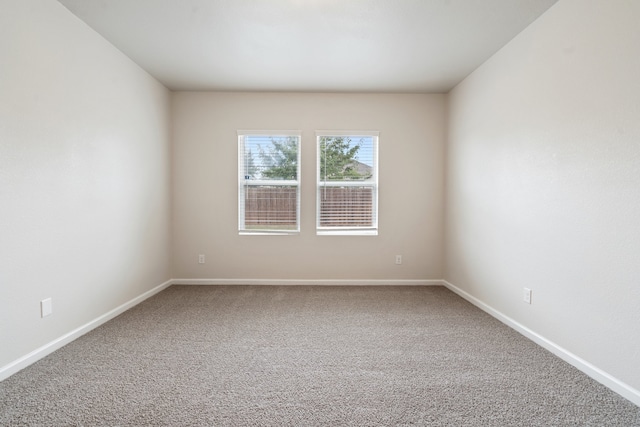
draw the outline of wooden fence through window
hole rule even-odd
[[[247,228],[295,229],[297,213],[297,188],[285,186],[247,186],[245,193],[245,223]],[[320,226],[371,226],[373,222],[373,189],[369,187],[326,187],[321,189],[320,204]]]
[[[247,186],[245,193],[245,223],[248,228],[295,229],[297,214],[297,188],[285,186]]]
[[[325,187],[321,189],[320,200],[320,226],[326,227],[339,226],[357,227],[360,226],[373,226],[373,188],[369,187]]]

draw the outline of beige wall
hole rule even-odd
[[[50,0],[0,0],[0,196],[0,378],[9,371],[9,364],[52,342],[170,279],[170,195],[169,92],[57,2]],[[53,298],[53,315],[40,318],[40,299]]]
[[[623,390],[640,405],[640,225],[640,2],[633,0],[597,1],[562,0],[454,89],[450,97],[446,184],[446,279],[462,290],[593,366]],[[533,304],[523,302],[522,287],[533,289]]]
[[[200,279],[407,280],[440,279],[442,262],[442,221],[444,118],[444,95],[253,93],[176,92],[172,96],[174,193],[173,204],[174,278]],[[379,164],[380,172],[379,208],[379,236],[315,236],[315,130],[341,130],[374,130],[380,132]],[[239,236],[237,213],[237,129],[276,130],[302,130],[301,189],[301,234],[292,236]],[[394,263],[395,254],[403,255],[403,264],[399,266]],[[199,253],[206,254],[207,264],[198,264]]]

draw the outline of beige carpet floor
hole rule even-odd
[[[443,287],[197,286],[173,286],[0,383],[0,426],[394,426],[398,425],[469,426],[640,426],[640,409]]]

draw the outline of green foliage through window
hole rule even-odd
[[[320,179],[325,181],[334,180],[363,180],[371,177],[371,166],[358,161],[358,154],[363,144],[363,139],[355,143],[349,137],[337,136],[320,137],[319,149],[320,151]]]
[[[259,156],[263,167],[262,174],[263,178],[289,180],[297,180],[298,140],[294,137],[288,137],[280,140],[272,138],[270,149],[265,149],[259,145]]]

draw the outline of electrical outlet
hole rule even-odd
[[[203,254],[199,254],[198,263],[200,264],[204,264],[205,262],[205,255]]]
[[[530,304],[531,304],[532,292],[532,290],[528,288],[523,288],[523,299],[525,303]]]
[[[402,263],[402,255],[396,255],[395,260],[395,264],[397,265],[401,265]]]
[[[52,299],[50,298],[46,298],[48,299],[45,299],[40,302],[41,308],[41,317],[43,318],[52,314]]]

